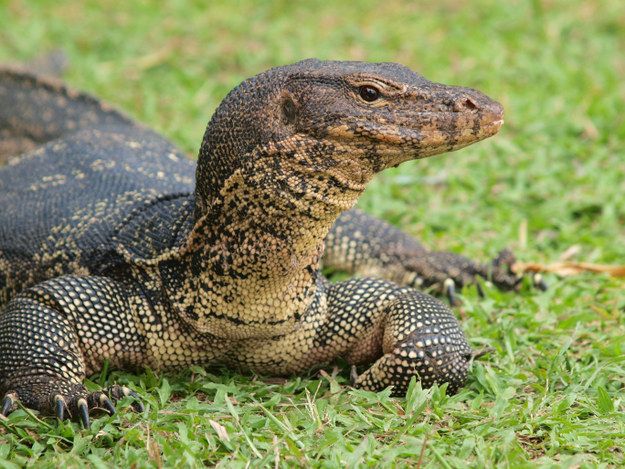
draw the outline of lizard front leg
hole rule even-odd
[[[474,283],[477,278],[488,279],[501,289],[508,290],[516,289],[520,280],[510,269],[515,260],[511,252],[503,251],[489,264],[477,263],[463,256],[446,252],[429,251],[415,239],[389,224],[358,210],[351,210],[341,215],[332,228],[326,239],[323,265],[332,269],[345,271],[358,276],[373,276],[387,279],[402,285],[416,287],[433,287],[438,291],[447,293],[453,304],[455,288]],[[540,280],[536,279],[537,286],[542,287]]]
[[[398,286],[382,279],[366,278],[325,285],[326,293],[320,294],[295,332],[268,340],[252,340],[243,342],[230,357],[230,362],[265,374],[278,375],[298,373],[341,357],[353,365],[373,364],[354,381],[356,387],[377,391],[392,385],[394,395],[404,395],[413,376],[426,385],[449,383],[449,391],[454,392],[465,383],[471,350],[457,321],[450,310],[436,299],[412,289]]]
[[[5,416],[16,408],[18,401],[45,414],[57,415],[61,419],[68,416],[79,418],[85,426],[89,426],[89,410],[97,406],[113,414],[115,400],[128,395],[138,396],[128,389],[120,386],[112,386],[105,391],[89,393],[82,383],[86,375],[99,371],[106,359],[115,368],[132,368],[143,365],[159,367],[159,360],[151,350],[165,350],[167,346],[151,329],[162,331],[164,324],[155,316],[142,293],[134,287],[103,277],[64,276],[43,282],[24,291],[11,300],[0,313],[0,410]],[[132,405],[138,410],[143,409],[139,401]],[[177,360],[183,363],[188,357],[180,356]],[[173,355],[168,361],[176,361]]]

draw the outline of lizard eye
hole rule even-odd
[[[359,95],[363,100],[368,102],[372,102],[378,99],[380,95],[380,91],[376,88],[370,85],[363,85],[359,87]]]

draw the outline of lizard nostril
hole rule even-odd
[[[454,112],[470,112],[475,111],[479,109],[478,101],[469,97],[463,96],[465,97],[459,98],[454,100],[450,103],[452,107]]]
[[[462,104],[466,109],[472,110],[476,110],[477,108],[477,106],[474,101],[469,98],[466,98]]]

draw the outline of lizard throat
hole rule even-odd
[[[219,337],[235,339],[268,337],[287,333],[295,328],[301,316],[314,300],[320,278],[319,265],[325,236],[340,213],[352,207],[364,188],[364,184],[351,182],[330,168],[320,169],[314,178],[304,168],[290,161],[288,171],[283,167],[274,168],[260,157],[255,160],[255,167],[237,169],[227,179],[203,216],[197,219],[184,247],[187,285],[171,293],[176,309],[199,332],[212,334]]]

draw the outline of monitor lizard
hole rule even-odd
[[[373,391],[392,386],[394,395],[403,395],[414,376],[426,386],[447,383],[451,393],[464,384],[472,352],[455,316],[445,304],[411,287],[436,286],[453,295],[454,288],[483,276],[502,288],[515,288],[520,280],[509,270],[513,257],[506,250],[490,264],[478,264],[455,254],[429,251],[407,234],[352,207],[374,174],[403,162],[455,150],[496,134],[503,122],[502,106],[476,90],[434,83],[400,64],[308,60],[268,70],[242,82],[225,97],[207,126],[196,163],[166,139],[91,96],[70,89],[56,80],[8,68],[0,69],[0,137],[8,164],[0,169],[0,387],[1,413],[7,416],[19,403],[61,418],[72,416],[89,425],[89,410],[98,407],[114,413],[114,401],[133,392],[120,386],[89,393],[82,384],[85,377],[100,370],[106,360],[113,368],[169,370],[196,363],[222,363],[263,374],[288,375],[340,358],[365,370],[352,378],[355,386]],[[332,284],[320,272],[321,264],[353,273],[358,277]]]

